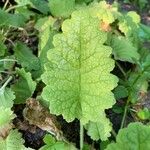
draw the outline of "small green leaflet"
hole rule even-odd
[[[13,85],[11,87],[13,91],[14,91],[16,96],[15,103],[20,104],[20,103],[24,103],[26,100],[27,99],[31,97],[35,90],[36,86],[36,82],[32,80],[31,73],[27,72],[24,72],[26,71],[22,68],[23,69],[16,69],[16,73],[18,74],[19,78],[17,82]]]
[[[106,117],[102,119],[101,118],[101,117],[104,117],[102,116],[101,115],[100,120],[104,121],[103,122],[99,121],[100,122],[90,122],[86,125],[87,133],[92,139],[97,141],[97,140],[101,139],[102,141],[106,141],[109,136],[111,136],[110,131],[111,133],[112,128],[111,127],[110,122]],[[105,124],[103,123],[104,122],[105,122]]]
[[[24,141],[21,137],[21,134],[16,130],[11,130],[9,134],[6,139],[0,139],[0,149],[3,150],[25,150],[24,144],[23,146]]]
[[[148,108],[144,108],[142,109],[141,109],[137,112],[137,116],[142,120],[146,120],[150,119],[150,110]]]
[[[111,46],[113,49],[113,53],[116,60],[127,61],[132,63],[136,63],[139,60],[140,56],[136,49],[129,40],[122,36],[112,36],[112,39]]]
[[[110,57],[112,50],[110,47],[104,45],[104,41],[105,43],[107,38],[107,33],[103,32],[99,30],[99,20],[90,16],[89,10],[85,8],[81,10],[73,12],[71,19],[64,21],[62,28],[63,33],[54,36],[53,41],[54,49],[49,50],[48,55],[49,62],[45,66],[45,73],[41,76],[46,86],[43,91],[42,96],[45,100],[49,101],[49,108],[52,114],[61,115],[69,122],[77,118],[84,124],[90,121],[96,122],[99,121],[100,117],[105,118],[104,113],[105,109],[111,108],[115,101],[113,93],[111,91],[117,84],[118,79],[114,75],[110,74],[114,67],[114,61]],[[102,121],[104,124],[106,123]]]
[[[118,134],[117,136],[116,143],[112,143],[108,145],[108,147],[104,150],[149,150],[150,148],[150,127],[137,122],[138,123],[130,123],[127,128],[121,129]]]
[[[77,150],[72,144],[63,142],[64,141],[56,141],[51,135],[47,135],[44,137],[44,141],[46,145],[39,149],[42,150]]]
[[[24,44],[20,42],[16,42],[18,43],[16,44],[14,49],[15,53],[14,54],[16,58],[23,68],[24,68],[28,71],[35,70],[39,70],[40,68],[40,62],[38,58],[34,55],[32,53],[31,49]]]
[[[124,98],[128,96],[128,91],[126,87],[121,85],[120,85],[115,88],[113,93],[114,93],[116,100],[118,100],[122,98]]]
[[[90,9],[91,9],[91,12],[94,17],[97,17],[101,20],[107,24],[111,24],[112,23],[119,17],[120,13],[118,12],[118,8],[114,5],[107,4],[105,1],[102,1],[98,3],[94,3]]]
[[[49,0],[49,4],[50,10],[53,16],[54,15],[56,17],[65,17],[65,18],[70,16],[73,11],[75,7],[75,0]]]

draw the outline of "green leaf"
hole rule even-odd
[[[14,55],[9,55],[11,56],[7,55],[4,59],[8,60],[6,59],[11,60],[13,61],[4,61],[3,64],[4,69],[9,70],[13,70],[13,66],[14,67],[16,62],[15,57]]]
[[[128,96],[128,92],[127,88],[123,87],[125,86],[120,85],[115,88],[113,93],[114,93],[116,99],[118,100],[122,98],[124,98]]]
[[[0,106],[0,115],[1,113],[0,120],[0,128],[1,130],[4,126],[4,128],[9,124],[11,123],[9,122],[13,121],[11,120],[15,118],[15,114],[14,116],[13,111],[11,111],[11,108],[6,108],[2,106]]]
[[[65,18],[69,16],[70,16],[74,9],[75,5],[75,0],[49,0],[49,4],[50,10],[53,16],[54,15],[56,17],[65,17]]]
[[[140,109],[137,113],[138,117],[143,120],[149,119],[150,117],[150,110],[149,112],[148,108],[143,108],[145,109]]]
[[[138,36],[140,21],[140,17],[137,13],[136,15],[136,12],[131,11],[124,15],[122,15],[118,18],[119,20],[118,27],[119,25],[119,29],[122,33],[126,34],[125,35],[129,40],[130,41],[132,42],[133,46],[138,47],[139,45],[139,34]]]
[[[40,74],[39,72],[40,76],[43,72],[44,70],[44,64],[48,61],[47,56],[47,51],[54,47],[53,46],[52,42],[53,38],[53,37],[57,32],[57,31],[53,29],[54,24],[56,20],[57,19],[55,19],[51,17],[45,17],[40,19],[39,19],[35,26],[36,29],[39,30],[39,43],[38,47],[39,49],[38,53],[39,52],[38,56],[40,60],[41,66],[41,70],[39,70]]]
[[[129,11],[127,14],[127,16],[131,18],[133,22],[137,24],[140,23],[140,16],[134,11]]]
[[[149,77],[149,73],[148,75],[145,69],[145,71],[138,70],[140,71],[135,72],[131,72],[131,73],[128,80],[128,84],[130,88],[129,89],[129,98],[132,103],[138,102],[139,101],[141,97],[140,98],[140,93],[142,93],[146,91],[147,91],[148,85],[147,81],[150,76]]]
[[[16,73],[18,74],[19,78],[17,82],[13,85],[11,86],[13,91],[14,91],[16,96],[15,103],[20,104],[20,103],[24,103],[26,100],[27,99],[31,97],[35,90],[36,86],[36,82],[32,80],[31,73],[28,72],[27,74],[23,68],[21,69],[16,69]]]
[[[0,18],[1,22],[0,20],[0,26],[6,26],[19,27],[23,27],[25,24],[26,19],[24,18],[25,17],[19,14],[13,14],[7,13],[4,11],[0,9]]]
[[[133,63],[134,63],[138,61],[140,56],[138,52],[137,51],[137,50],[129,40],[121,36],[117,37],[118,36],[114,36],[112,37],[112,41],[111,45],[113,49],[113,53],[115,57],[116,60],[127,61]]]
[[[44,141],[46,145],[40,148],[40,150],[77,150],[72,144],[63,142],[64,141],[55,141],[55,139],[50,135],[46,135],[44,139]]]
[[[40,68],[40,62],[38,58],[34,55],[32,53],[31,49],[29,48],[24,44],[20,42],[16,42],[18,43],[16,44],[14,49],[15,53],[14,54],[16,58],[23,68],[27,69],[28,71],[35,70],[39,70]]]
[[[150,27],[143,24],[140,24],[139,35],[141,38],[141,39],[145,38],[143,39],[150,39]]]
[[[102,2],[96,3],[93,5],[92,4],[91,11],[92,15],[97,17],[101,20],[107,24],[110,24],[114,22],[118,17],[120,15],[116,6],[114,5],[106,4],[108,3],[104,1],[100,1]]]
[[[38,10],[39,11],[44,14],[48,14],[49,10],[50,11],[48,6],[48,2],[47,2],[44,0],[43,1],[39,0],[14,0],[17,2],[17,6],[22,9],[22,8],[26,8],[23,6],[27,6],[28,5],[33,8]]]
[[[150,148],[150,127],[137,122],[138,123],[130,123],[127,128],[121,129],[118,134],[117,136],[116,143],[112,143],[109,145],[108,146],[105,150],[149,150]]]
[[[20,14],[24,16],[26,20],[28,20],[33,16],[35,16],[35,13],[33,11],[29,10],[27,6],[21,6],[23,7],[18,7],[15,9],[15,13]]]
[[[106,141],[111,134],[110,133],[112,128],[111,127],[110,122],[107,118],[101,119],[101,118],[99,119],[103,121],[95,122],[89,122],[86,127],[86,128],[88,131],[87,133],[92,139],[97,141],[97,140],[101,139],[102,141]]]
[[[32,4],[31,6],[36,9],[40,11],[40,12],[44,14],[48,14],[49,10],[48,2],[47,2],[44,0],[40,1],[42,0],[30,0]]]
[[[99,116],[105,117],[104,113],[105,109],[111,108],[115,101],[113,93],[111,91],[117,84],[118,79],[114,75],[110,74],[114,67],[114,61],[110,57],[112,50],[110,47],[103,45],[106,41],[107,37],[106,33],[99,30],[99,20],[90,16],[88,9],[81,9],[83,10],[76,11],[72,14],[72,18],[69,20],[67,20],[63,23],[62,28],[63,33],[54,36],[53,41],[54,49],[49,50],[48,55],[49,61],[45,67],[45,73],[41,76],[46,86],[43,91],[42,96],[45,100],[49,101],[49,108],[52,114],[61,115],[69,122],[72,121],[76,118],[80,119],[83,124],[88,122],[89,120],[95,122],[99,121]]]
[[[7,49],[7,48],[4,43],[0,41],[0,56],[4,56]]]
[[[56,144],[56,142],[55,138],[50,135],[51,134],[46,134],[44,138],[44,143],[49,145],[53,145],[55,142]]]
[[[0,149],[3,150],[24,150],[25,149],[24,144],[23,146],[24,141],[21,137],[21,134],[16,130],[11,130],[9,134],[6,139],[0,139]]]
[[[11,108],[13,105],[13,101],[15,98],[14,92],[9,88],[1,88],[0,91],[0,106],[2,106],[6,108]]]

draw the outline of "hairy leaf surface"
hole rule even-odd
[[[140,123],[130,123],[128,127],[121,130],[120,129],[118,136],[117,134],[117,139],[116,141],[118,142],[110,144],[106,149],[107,150],[149,150],[150,148],[150,127],[148,126],[146,126]]]
[[[2,106],[6,108],[11,108],[13,105],[13,101],[15,98],[14,92],[9,88],[1,88],[0,91],[0,106]]]
[[[86,127],[87,131],[88,129],[87,133],[92,139],[97,141],[97,140],[101,139],[103,141],[107,140],[107,138],[112,134],[110,134],[112,127],[111,129],[110,121],[106,118],[102,118],[104,119],[100,119],[100,121],[96,122],[89,122]],[[104,123],[105,121],[105,125]]]
[[[12,112],[10,108],[6,108],[1,106],[0,109],[0,116],[1,114],[0,119],[0,128],[2,128],[9,124],[12,120],[13,119],[15,118],[15,114],[14,116],[13,111]]]
[[[6,139],[2,140],[4,139],[0,139],[0,149],[3,150],[25,150],[24,144],[23,146],[24,141],[21,137],[21,134],[16,130],[11,130],[9,134]]]
[[[45,67],[45,72],[42,77],[42,78],[46,85],[42,94],[43,98],[49,102],[50,111],[54,114],[58,115],[62,114],[64,118],[68,121],[72,121],[76,118],[80,119],[83,123],[87,123],[90,120],[95,122],[99,120],[99,116],[104,114],[105,109],[111,108],[115,102],[113,93],[111,91],[117,84],[117,79],[114,75],[110,74],[114,67],[114,61],[110,57],[112,50],[110,47],[104,45],[107,38],[106,33],[99,30],[99,20],[90,16],[88,9],[84,9],[79,11],[74,12],[71,19],[64,22],[62,26],[63,34],[58,34],[54,36],[53,43],[55,48],[50,50],[48,54],[49,63]]]

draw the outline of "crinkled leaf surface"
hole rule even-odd
[[[11,130],[9,134],[6,139],[2,140],[4,139],[0,139],[0,149],[3,150],[25,150],[24,144],[23,146],[24,141],[21,137],[21,134],[16,130]]]
[[[99,116],[104,114],[105,109],[111,108],[115,101],[114,96],[111,91],[117,84],[118,79],[114,75],[110,74],[114,67],[114,61],[110,57],[112,50],[110,47],[104,45],[105,40],[106,42],[107,37],[106,33],[99,30],[99,20],[90,16],[88,9],[83,9],[73,13],[71,19],[67,20],[63,23],[62,28],[63,33],[55,35],[53,40],[53,44],[55,48],[50,50],[48,54],[49,63],[45,67],[45,72],[42,77],[43,80],[46,85],[44,89],[42,94],[43,98],[49,102],[49,108],[52,113],[58,115],[62,114],[64,118],[68,121],[72,121],[76,118],[80,119],[83,123],[87,123],[90,120],[95,122],[99,120]]]
[[[30,98],[35,90],[36,86],[36,82],[34,81],[33,80],[31,76],[31,73],[27,72],[24,72],[26,71],[22,68],[23,69],[16,69],[16,72],[19,76],[19,78],[17,82],[13,85],[12,86],[13,91],[14,91],[16,96],[15,103],[23,103],[27,100],[26,99]]]
[[[119,29],[127,36],[131,36],[132,32],[135,31],[136,31],[136,30],[139,25],[140,21],[140,16],[135,12],[131,11],[129,12],[125,15],[124,16],[122,15],[119,19]]]
[[[100,1],[102,2],[96,3],[93,5],[92,4],[91,11],[92,15],[97,17],[104,22],[108,24],[113,23],[118,17],[120,15],[118,11],[117,12],[117,7],[114,5],[107,4],[105,1]]]
[[[119,30],[123,33],[124,33],[127,38],[132,42],[135,47],[138,47],[139,41],[139,34],[138,36],[139,28],[140,18],[138,14],[135,12],[131,11],[131,12],[126,13],[128,14],[123,15],[120,17],[119,18],[119,24],[118,22]]]
[[[12,120],[13,119],[15,118],[15,114],[14,116],[13,111],[12,112],[10,108],[6,108],[1,106],[0,109],[0,128],[2,128],[9,124]]]
[[[149,150],[150,148],[150,127],[148,126],[146,126],[140,123],[132,123],[127,126],[129,127],[120,130],[118,136],[117,134],[117,138],[116,143],[113,143],[107,146],[106,150]]]
[[[99,122],[89,122],[86,127],[87,131],[87,133],[92,139],[97,141],[97,140],[101,139],[102,141],[106,141],[109,136],[111,135],[110,133],[112,128],[111,127],[109,119],[108,120],[106,117],[102,119],[101,117]],[[105,125],[104,123],[105,121]]]
[[[9,88],[0,88],[0,108],[2,106],[6,108],[11,108],[13,105],[13,101],[15,98],[14,92]]]

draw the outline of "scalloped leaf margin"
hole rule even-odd
[[[93,18],[89,13],[89,9],[86,8],[81,10],[75,11],[72,15],[71,19],[64,21],[62,28],[62,33],[54,36],[53,41],[54,48],[48,51],[48,58],[49,62],[45,66],[45,72],[42,76],[42,79],[46,85],[41,96],[48,101],[51,113],[58,115],[62,115],[68,122],[72,121],[76,118],[80,120],[84,125],[89,121],[97,122],[100,118],[105,116],[105,109],[111,108],[115,101],[114,96],[111,90],[117,86],[118,78],[110,73],[114,67],[114,61],[110,57],[112,52],[112,48],[104,45],[107,39],[107,33],[99,30],[99,21],[97,18]]]

